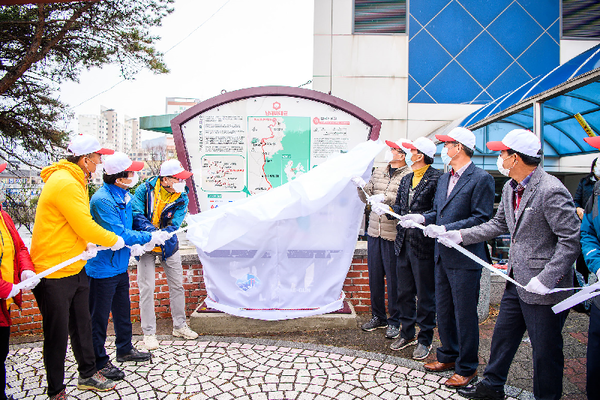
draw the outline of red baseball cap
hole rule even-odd
[[[585,137],[583,140],[591,146],[596,148],[600,148],[600,136],[595,136],[593,137]]]

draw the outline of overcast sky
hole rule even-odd
[[[163,26],[155,30],[162,38],[157,47],[161,52],[166,52],[165,61],[171,72],[163,75],[155,75],[146,71],[139,73],[135,80],[119,83],[122,79],[115,65],[83,72],[79,83],[62,84],[60,98],[72,107],[75,114],[99,114],[101,105],[117,110],[120,120],[126,115],[133,117],[165,114],[165,97],[189,97],[204,100],[220,94],[222,90],[230,91],[250,87],[272,85],[299,86],[312,79],[313,41],[313,0],[176,0],[173,13],[163,20]],[[67,126],[72,130],[77,131],[76,119]]]

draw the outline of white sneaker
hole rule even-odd
[[[182,337],[186,339],[196,339],[198,336],[198,334],[192,330],[186,325],[185,325],[181,328],[177,329],[173,329],[173,336],[178,337]]]
[[[144,345],[146,349],[151,350],[157,349],[159,347],[159,343],[155,335],[144,335]]]

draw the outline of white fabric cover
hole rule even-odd
[[[253,196],[228,205],[190,216],[187,237],[197,248],[203,267],[207,293],[206,306],[234,315],[266,320],[283,320],[331,312],[341,308],[344,296],[342,287],[352,261],[364,207],[357,195],[355,185],[350,181],[353,176],[362,176],[366,181],[370,175],[374,158],[385,146],[382,142],[368,141],[360,144],[347,153],[336,156],[290,182],[263,194]]]

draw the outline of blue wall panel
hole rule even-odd
[[[409,5],[409,103],[453,103],[484,104],[521,85],[533,77],[547,73],[559,64],[560,0],[410,0]]]

